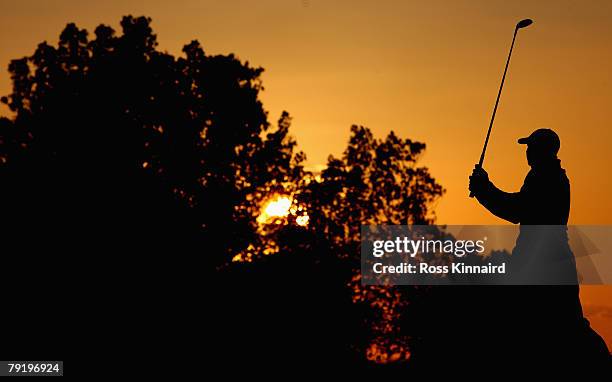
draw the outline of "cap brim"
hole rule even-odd
[[[518,139],[518,143],[521,144],[529,144],[530,142],[529,137],[526,137]]]

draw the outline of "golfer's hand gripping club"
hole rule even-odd
[[[469,188],[472,194],[478,194],[483,190],[487,189],[489,182],[488,174],[481,166],[477,164],[474,169],[471,176],[470,175]]]
[[[480,164],[476,164],[473,172],[471,176],[470,177],[470,187],[472,184],[472,180],[475,175],[475,174],[477,170],[482,168]],[[470,195],[469,193],[470,198],[473,198],[475,195],[473,191],[470,191]]]

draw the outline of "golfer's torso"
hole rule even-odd
[[[520,233],[513,251],[513,257],[528,270],[533,270],[535,280],[529,280],[535,283],[540,281],[546,284],[574,284],[576,280],[575,261],[568,242],[567,225],[570,203],[570,192],[569,181],[564,170],[559,167],[537,171],[530,171],[526,178],[520,193],[521,201]],[[552,279],[544,281],[543,274]]]
[[[520,225],[566,225],[568,221],[570,205],[570,188],[569,181],[564,170],[559,167],[546,170],[535,171],[531,170],[526,177],[523,185],[520,191]]]

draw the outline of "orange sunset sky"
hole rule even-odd
[[[151,16],[161,49],[178,55],[183,45],[197,38],[209,54],[236,53],[240,58],[265,69],[262,99],[272,122],[286,109],[294,118],[292,130],[312,169],[325,164],[328,154],[340,155],[347,142],[351,123],[367,126],[380,138],[393,129],[401,136],[423,141],[429,146],[422,162],[448,191],[435,208],[440,224],[503,224],[468,197],[467,179],[480,153],[515,24],[520,18],[534,18],[535,24],[519,33],[484,166],[500,189],[518,190],[528,169],[523,148],[515,140],[540,127],[551,127],[561,136],[560,158],[570,177],[572,189],[570,224],[612,224],[612,203],[610,199],[612,154],[609,149],[612,138],[612,1],[491,1],[239,0],[210,1],[200,0],[150,1],[114,0],[101,1],[65,0],[14,1],[0,0],[0,96],[10,93],[10,82],[6,69],[10,59],[30,55],[41,40],[55,43],[67,21],[90,30],[102,22],[118,29],[120,17],[127,14]],[[612,287],[582,286],[583,305],[596,330],[604,336],[612,349]],[[0,115],[11,115],[5,106],[0,107]]]

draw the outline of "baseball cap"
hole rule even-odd
[[[518,141],[519,144],[523,144],[532,145],[545,150],[551,152],[555,154],[559,151],[560,145],[560,140],[557,134],[553,130],[549,129],[541,128],[536,130],[531,134],[527,137],[521,138]]]

